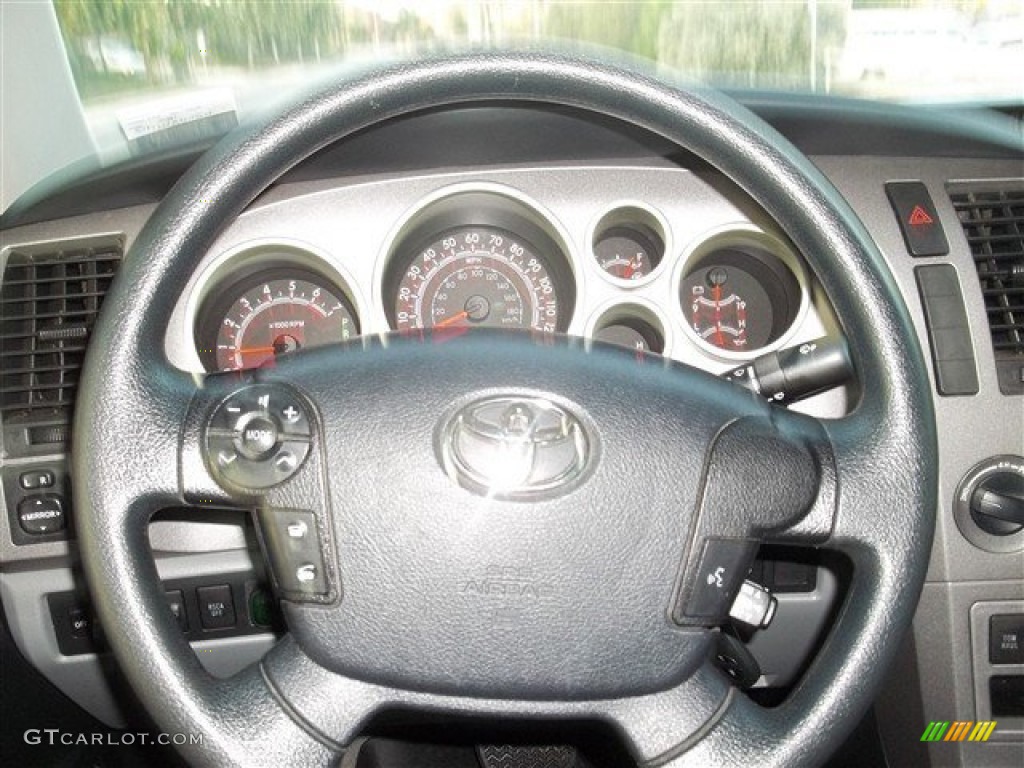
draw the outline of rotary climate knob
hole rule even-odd
[[[1024,458],[1016,456],[999,456],[981,463],[973,468],[960,483],[955,498],[955,511],[963,529],[963,522],[967,517],[980,529],[991,536],[1007,537],[1024,530]]]
[[[1002,470],[987,476],[978,483],[971,494],[970,506],[972,517],[980,527],[995,535],[1009,535],[1024,528],[1024,475]]]

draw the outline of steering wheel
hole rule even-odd
[[[392,66],[322,92],[257,127],[238,130],[202,157],[164,198],[129,251],[94,332],[77,405],[73,464],[81,555],[105,635],[136,692],[161,729],[203,736],[183,754],[196,764],[304,766],[334,763],[376,714],[395,709],[441,716],[605,722],[615,728],[638,763],[648,765],[808,765],[825,760],[866,711],[916,607],[933,536],[937,454],[930,390],[920,347],[898,290],[864,227],[822,174],[771,128],[723,95],[675,89],[639,74],[569,57],[509,53],[470,55]],[[383,121],[428,108],[493,100],[554,104],[610,115],[665,137],[716,166],[762,205],[807,257],[841,319],[865,394],[847,417],[823,421],[779,408],[696,369],[560,337],[542,342],[515,334],[389,336],[286,356],[275,367],[241,374],[190,375],[169,364],[163,341],[176,300],[219,232],[285,171],[328,144]],[[147,524],[154,511],[183,503],[244,505],[254,510],[290,632],[258,663],[223,681],[206,674],[169,613],[147,542]],[[786,702],[769,710],[740,695],[710,660],[711,639],[761,540],[828,547],[845,553],[855,568],[852,584],[823,648]]]

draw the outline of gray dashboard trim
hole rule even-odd
[[[108,655],[84,654],[77,656],[63,656],[59,651],[46,598],[47,594],[74,590],[81,587],[81,577],[75,577],[69,568],[57,566],[38,570],[0,573],[0,594],[12,635],[20,651],[44,676],[73,701],[111,727],[123,727],[131,720],[121,708],[110,678],[113,659]],[[272,633],[194,642],[192,646],[200,663],[213,676],[228,677],[260,659],[278,640]],[[253,561],[245,550],[208,554],[156,558],[157,569],[163,579],[185,578],[252,570]]]

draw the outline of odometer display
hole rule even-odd
[[[206,358],[219,370],[236,370],[260,367],[280,356],[304,348],[343,341],[359,334],[354,312],[348,301],[336,288],[330,287],[315,275],[294,276],[269,274],[246,281],[228,295],[229,304],[221,303],[220,308],[210,319],[219,324],[213,348],[204,350]]]
[[[397,330],[456,327],[492,327],[534,330],[553,334],[559,327],[559,301],[556,286],[545,260],[531,245],[507,231],[493,226],[478,225],[454,228],[444,232],[434,238],[415,254],[401,278],[394,299],[393,323]]]

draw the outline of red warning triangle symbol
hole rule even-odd
[[[920,205],[916,205],[912,210],[908,221],[911,226],[916,226],[929,225],[934,223],[933,219]]]

